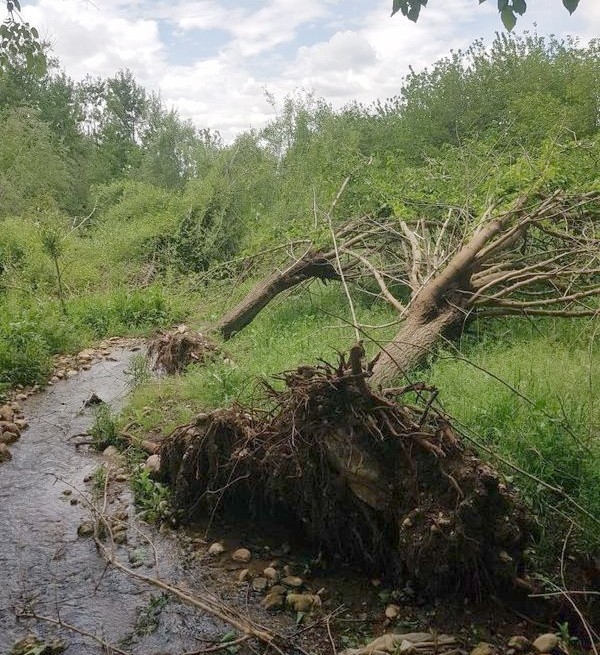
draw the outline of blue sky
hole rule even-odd
[[[250,126],[260,127],[274,115],[275,110],[266,99],[265,89],[279,101],[290,94],[313,91],[336,107],[355,100],[367,103],[396,94],[410,65],[418,70],[453,50],[466,47],[477,37],[489,44],[501,27],[494,0],[479,5],[477,0],[430,0],[416,26],[399,15],[390,18],[391,0],[165,0],[35,0],[24,7],[24,15],[50,41],[66,72],[77,80],[88,74],[108,76],[123,68],[131,69],[141,84],[160,93],[165,103],[199,126],[219,129],[227,141]],[[559,0],[530,0],[527,15],[519,21],[516,32],[527,30],[564,37],[572,34],[585,42],[600,35],[600,0],[581,0],[579,9],[571,18]]]

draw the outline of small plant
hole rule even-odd
[[[143,384],[148,382],[151,378],[148,359],[145,355],[140,353],[133,356],[131,360],[128,368],[125,373],[127,380],[127,384],[130,389],[134,389]]]
[[[151,595],[147,605],[139,610],[135,628],[136,634],[140,636],[151,634],[157,630],[159,623],[161,612],[168,602],[168,597],[164,594],[157,596]]]
[[[156,522],[172,520],[173,516],[170,500],[170,491],[168,487],[152,479],[149,472],[143,468],[138,468],[134,473],[131,479],[131,484],[136,504],[141,510],[141,516],[149,522]]]
[[[124,445],[115,420],[109,407],[105,404],[100,404],[96,410],[95,421],[90,431],[93,440],[93,444],[96,449],[102,450],[109,446],[121,447]]]
[[[93,490],[98,493],[103,492],[105,487],[107,474],[107,470],[104,466],[100,465],[93,471],[91,481]]]

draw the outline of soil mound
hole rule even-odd
[[[362,367],[362,347],[358,345],[336,366],[301,367],[280,376],[285,388],[279,390],[266,383],[265,389],[272,402],[269,410],[251,411],[239,406],[200,415],[190,424],[179,428],[164,440],[161,450],[161,473],[174,489],[174,501],[186,520],[217,512],[230,515],[242,512],[259,519],[268,517],[302,532],[327,556],[361,562],[370,571],[411,582],[425,596],[439,596],[459,591],[475,597],[485,590],[512,585],[523,573],[523,552],[530,534],[530,520],[500,476],[461,444],[447,419],[431,407],[436,391],[422,383],[377,394],[366,384],[370,371]]]
[[[190,363],[202,363],[218,355],[220,350],[217,345],[204,335],[199,332],[190,331],[186,326],[182,325],[173,331],[160,334],[149,343],[148,353],[152,366],[155,370],[169,374],[181,373]]]

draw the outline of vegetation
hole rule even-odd
[[[499,36],[489,49],[482,42],[407,77],[396,98],[368,106],[351,105],[338,112],[312,95],[287,98],[277,118],[263,129],[249,131],[225,145],[216,133],[198,129],[164,108],[125,71],[112,78],[73,83],[54,64],[33,74],[21,58],[13,57],[0,76],[0,385],[43,383],[55,353],[72,352],[105,336],[144,334],[182,321],[199,328],[213,325],[265,275],[314,249],[332,250],[331,230],[363,216],[405,224],[426,244],[427,234],[418,230],[425,218],[432,234],[441,227],[454,237],[471,234],[490,205],[509,209],[522,195],[540,200],[558,191],[572,195],[600,191],[599,45],[539,38]],[[476,318],[440,347],[437,341],[409,377],[431,381],[440,388],[440,401],[480,446],[534,476],[512,475],[538,513],[544,531],[539,553],[551,554],[564,535],[556,512],[572,517],[582,528],[580,542],[600,548],[600,531],[585,513],[573,513],[571,500],[593,514],[600,500],[599,381],[600,360],[596,322],[597,301],[591,293],[569,306],[588,317]],[[399,317],[372,276],[362,274],[348,280],[353,312],[342,284],[332,279],[325,284],[308,279],[275,298],[251,323],[222,346],[227,355],[177,376],[150,382],[140,361],[132,369],[133,397],[125,418],[141,434],[167,430],[190,419],[196,412],[241,401],[256,403],[258,379],[322,357],[330,361],[355,341],[354,318],[370,355],[398,333]],[[136,483],[152,514],[163,511],[166,492],[140,476]],[[117,435],[112,417],[98,417],[97,441],[111,444]],[[411,293],[397,276],[386,283],[400,303],[408,303]],[[586,284],[598,285],[597,271],[590,254]],[[597,239],[597,222],[585,222],[586,238]],[[541,253],[537,236],[525,245]]]

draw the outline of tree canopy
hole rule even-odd
[[[527,4],[526,0],[497,0],[498,9],[502,21],[507,30],[512,30],[516,24],[517,20],[517,16],[522,16],[527,10]],[[418,20],[421,9],[427,5],[428,0],[393,0],[392,12],[392,16],[398,12],[415,22]],[[562,4],[571,14],[577,9],[580,0],[562,0]],[[487,0],[477,0],[480,5]]]

